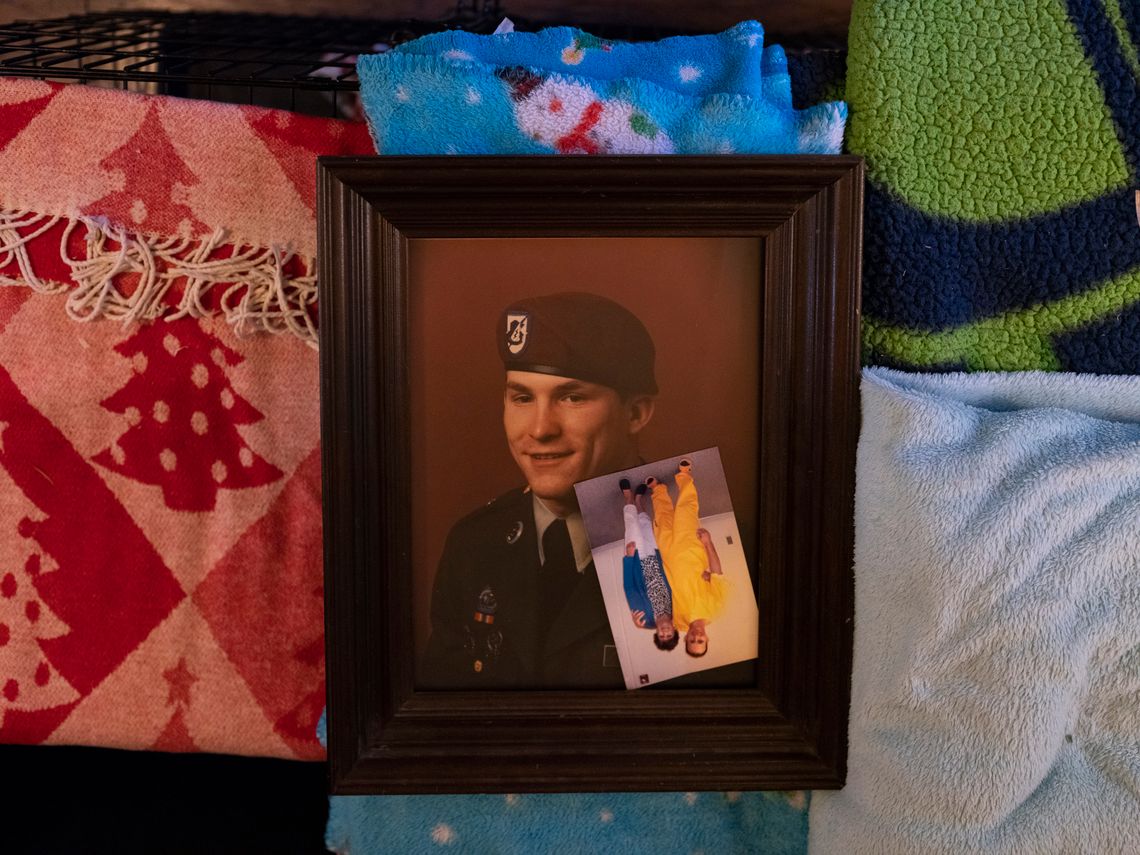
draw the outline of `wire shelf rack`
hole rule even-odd
[[[386,20],[223,13],[142,11],[85,14],[56,19],[0,24],[0,75],[83,83],[133,91],[270,107],[323,116],[353,116],[356,108],[356,58],[361,54],[381,50],[444,28],[491,33],[505,14],[498,0],[460,0],[451,16],[438,20]],[[647,27],[585,26],[601,37],[643,41],[682,33]],[[513,19],[520,29],[537,29],[532,23]]]
[[[452,18],[436,21],[354,19],[220,13],[185,13],[150,11],[105,13],[0,25],[0,74],[116,87],[128,90],[270,106],[326,115],[338,113],[337,93],[355,92],[359,86],[355,71],[357,55],[395,45],[430,32],[459,27],[489,33],[497,6],[487,3],[482,10],[460,7]]]

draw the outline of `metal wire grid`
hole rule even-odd
[[[116,12],[0,25],[0,75],[31,77],[122,88],[135,91],[279,108],[313,115],[351,116],[355,108],[356,56],[444,29],[460,28],[475,32],[490,32],[504,16],[499,0],[460,0],[451,16],[437,21],[352,19],[224,13]],[[677,35],[678,31],[612,26],[586,28],[602,37],[635,40]],[[516,19],[522,30],[535,28]]]
[[[146,11],[80,15],[57,19],[0,24],[0,72],[13,75],[86,79],[209,82],[291,87],[299,85],[350,90],[356,88],[355,57],[380,43],[395,45],[424,34],[448,28],[460,28],[475,32],[490,31],[504,15],[497,0],[485,0],[480,7],[470,0],[459,3],[451,17],[435,21],[328,18],[230,13],[185,13]],[[649,28],[590,28],[605,37],[637,40],[678,34]]]
[[[389,21],[220,13],[131,12],[98,14],[0,25],[0,75],[81,82],[147,92],[271,106],[319,114],[338,114],[337,93],[357,91],[356,56],[452,26],[488,32],[498,4],[485,4],[483,11],[459,8],[453,17],[442,21]]]
[[[398,43],[441,27],[420,21],[385,22],[236,14],[204,13],[192,14],[141,12],[81,16],[0,26],[0,68],[5,74],[46,76],[75,79],[140,80],[347,89],[356,88],[355,55],[377,43]]]

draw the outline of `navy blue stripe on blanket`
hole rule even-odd
[[[1121,144],[1135,180],[1140,173],[1140,84],[1125,57],[1118,33],[1108,16],[1102,0],[1067,0],[1070,19],[1076,28],[1087,56],[1099,79],[1106,103],[1117,126]],[[1135,18],[1138,13],[1129,7],[1134,0],[1123,0],[1120,4],[1135,40]]]
[[[1135,303],[1120,312],[1080,329],[1059,334],[1053,338],[1053,350],[1058,359],[1062,370],[1102,374],[1135,374],[1140,368],[1140,303]]]
[[[1122,190],[1054,212],[1018,220],[983,224],[961,222],[917,211],[870,180],[867,185],[863,311],[878,322],[920,330],[945,330],[1008,310],[1019,309],[1077,294],[1140,266],[1140,231],[1137,227],[1133,189]]]
[[[1140,4],[1134,0],[1121,0],[1120,5],[1121,10],[1132,44],[1140,52]]]

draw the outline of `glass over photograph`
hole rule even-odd
[[[760,298],[758,242],[732,238],[420,239],[409,241],[408,354],[411,386],[413,606],[419,689],[558,689],[635,688],[756,656],[756,607],[745,555],[755,555]],[[630,542],[641,557],[662,555],[664,586],[643,584],[641,608],[635,610],[617,572]],[[626,538],[622,477],[630,481],[630,508],[641,502],[658,549],[650,550],[641,536]],[[670,652],[658,650],[651,640],[671,622]],[[675,607],[669,620],[658,610],[666,589]],[[605,501],[593,501],[595,479],[607,481]],[[728,617],[728,601],[748,605],[749,613]],[[652,474],[657,480],[637,495],[637,485]],[[671,456],[678,449],[699,449],[686,458]],[[637,611],[658,633],[636,624]],[[703,554],[701,568],[682,556]],[[685,526],[666,530],[666,515]],[[726,474],[719,455],[733,462]]]
[[[655,462],[579,483],[576,491],[627,689],[635,689],[697,672],[756,658],[758,642],[758,610],[719,452],[715,447]]]

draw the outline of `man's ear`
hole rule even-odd
[[[645,427],[652,418],[655,408],[655,397],[646,395],[637,395],[630,399],[628,406],[630,414],[629,429],[630,435],[636,435]]]

